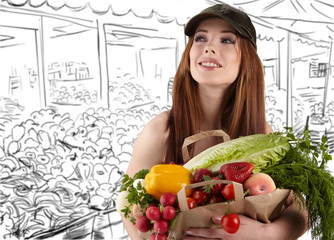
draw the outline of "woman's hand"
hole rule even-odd
[[[241,240],[245,239],[250,240],[260,240],[265,239],[267,240],[275,238],[274,233],[271,232],[270,224],[262,223],[258,221],[242,215],[238,215],[240,219],[240,227],[236,233],[232,234],[228,233],[220,227],[215,229],[201,228],[189,228],[186,233],[188,234],[183,239],[214,239],[235,240]],[[211,218],[215,224],[220,224],[221,216],[215,216]],[[277,232],[275,237],[279,236]]]

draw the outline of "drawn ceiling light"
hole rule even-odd
[[[124,40],[133,38],[137,38],[141,35],[133,32],[120,31],[114,30],[111,32],[106,33],[109,34],[116,38],[118,40]],[[147,37],[149,36],[144,36]]]
[[[7,41],[15,38],[13,37],[15,36],[12,36],[0,34],[0,42]]]
[[[15,45],[17,44],[13,44],[11,40],[13,40],[16,38],[13,36],[0,34],[0,48],[10,47],[11,46]]]
[[[54,35],[49,38],[54,38],[73,35],[78,34],[89,31],[93,29],[94,28],[86,26],[79,24],[69,24],[67,25],[54,27],[53,30]]]

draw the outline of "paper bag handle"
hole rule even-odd
[[[213,185],[218,183],[229,184],[233,184],[234,192],[236,201],[243,199],[244,197],[243,185],[239,183],[233,181],[227,180],[212,180],[210,181],[204,181],[188,185],[184,186],[178,193],[177,195],[180,209],[182,211],[189,211],[189,208],[186,199],[186,190],[189,189],[195,188],[212,184]]]
[[[189,152],[187,146],[188,146],[193,143],[202,139],[212,136],[219,136],[223,137],[224,142],[229,141],[230,139],[229,135],[227,134],[222,130],[211,130],[209,131],[198,133],[186,138],[184,141],[182,148],[183,160],[185,162],[186,162],[191,159],[190,158]]]

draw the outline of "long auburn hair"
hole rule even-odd
[[[231,139],[244,136],[260,133],[265,133],[265,112],[264,85],[263,66],[254,46],[246,39],[238,36],[239,45],[241,53],[241,60],[239,72],[237,79],[231,84],[228,97],[225,104],[223,117],[221,121],[224,131],[229,135]],[[198,84],[192,77],[190,71],[190,52],[195,36],[191,36],[187,44],[174,79],[173,88],[173,100],[166,128],[169,132],[167,143],[166,163],[173,162],[179,164],[183,164],[182,147],[185,138],[199,132],[202,116],[198,91]]]

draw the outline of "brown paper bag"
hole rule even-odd
[[[169,240],[177,240],[182,239],[187,229],[191,227],[210,228],[220,228],[221,226],[213,223],[211,217],[217,215],[224,215],[228,203],[226,202],[211,204],[194,208],[190,210],[187,205],[185,191],[186,189],[195,188],[211,184],[222,183],[226,184],[231,183],[233,184],[235,195],[235,200],[230,203],[230,212],[241,214],[266,223],[270,223],[274,219],[279,216],[283,209],[284,203],[289,195],[291,190],[283,189],[277,189],[273,192],[255,196],[249,196],[244,198],[244,194],[242,184],[226,180],[212,180],[214,181],[209,181],[192,184],[184,187],[178,194],[178,199],[181,212],[177,216],[174,227],[170,229]]]

